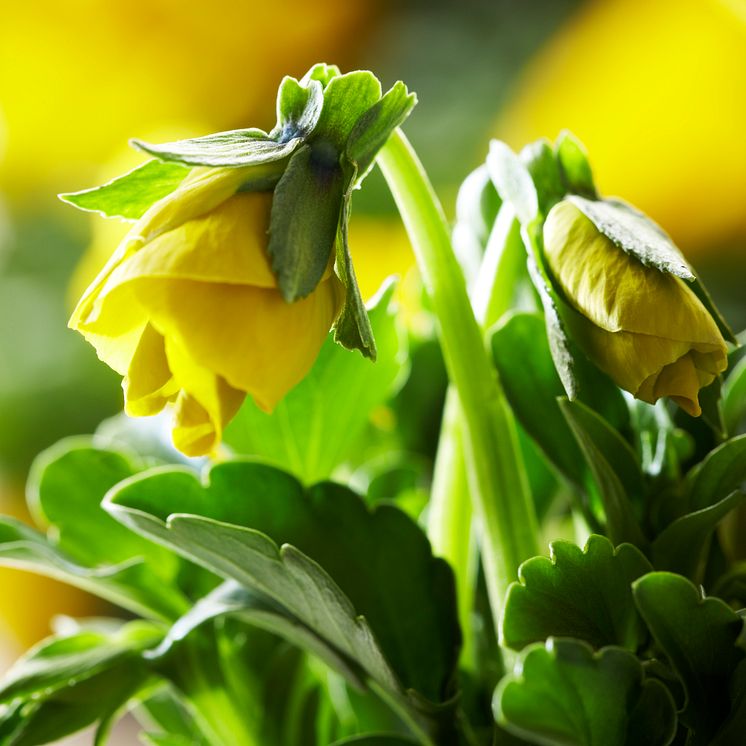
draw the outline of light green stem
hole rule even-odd
[[[450,379],[456,390],[463,410],[467,472],[474,511],[481,524],[482,558],[493,615],[497,624],[507,586],[516,578],[517,568],[522,561],[538,553],[537,524],[518,445],[515,425],[485,348],[481,330],[471,307],[461,269],[452,250],[448,226],[440,204],[415,153],[401,131],[397,130],[378,155],[378,161],[406,226],[439,326],[440,340]]]
[[[471,541],[472,508],[469,498],[467,472],[464,451],[463,415],[458,397],[454,387],[450,386],[447,394],[439,440],[429,506],[428,523],[428,536],[435,554],[446,559],[452,567],[456,579],[459,617],[463,640],[461,655],[461,666],[472,671],[476,666],[472,617],[473,611],[477,561],[476,545]]]

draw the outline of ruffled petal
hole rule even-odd
[[[204,367],[174,339],[166,338],[165,347],[169,367],[178,386],[181,390],[176,401],[172,434],[175,447],[188,456],[196,456],[212,454],[220,443],[224,428],[240,407],[245,397],[245,393],[232,388],[223,379]]]
[[[173,339],[206,369],[225,379],[230,386],[249,393],[260,407],[270,411],[282,397],[308,373],[342,305],[345,289],[333,274],[305,299],[289,304],[284,301],[278,291],[238,285],[214,284],[184,280],[179,281],[144,279],[135,282],[137,298],[146,308],[153,324],[168,341]],[[181,388],[191,389],[185,381]]]
[[[148,416],[156,414],[161,411],[168,401],[173,400],[178,392],[178,386],[169,368],[163,337],[148,323],[142,333],[123,383],[125,398],[125,412],[131,416]]]

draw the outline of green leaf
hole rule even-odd
[[[296,137],[284,142],[275,142],[264,131],[254,128],[215,133],[205,136],[160,144],[152,144],[136,139],[130,141],[132,146],[161,160],[195,166],[224,167],[241,167],[271,163],[288,158],[299,148],[303,141],[302,137]]]
[[[629,542],[638,546],[644,546],[646,542],[632,509],[630,497],[641,497],[643,492],[642,472],[636,456],[626,441],[597,414],[582,403],[560,400],[560,407],[584,455],[598,487],[603,503],[607,521],[607,530],[610,538],[614,544]]]
[[[331,337],[327,338],[311,371],[280,403],[271,414],[264,413],[248,398],[228,427],[224,436],[225,442],[241,454],[261,456],[265,460],[291,472],[306,484],[329,477],[357,445],[358,438],[369,419],[371,412],[388,398],[406,370],[406,340],[397,322],[397,310],[392,301],[395,285],[389,282],[372,302],[368,310],[372,328],[378,342],[378,362],[374,365],[359,355],[352,355],[335,343]]]
[[[81,566],[51,544],[42,534],[11,518],[0,516],[0,565],[11,566],[48,576],[82,589],[138,614],[159,619],[172,619],[178,617],[188,606],[187,600],[176,588],[167,585],[138,559],[115,565],[92,568]]]
[[[572,637],[585,641],[596,649],[609,645],[617,645],[636,652],[647,640],[647,632],[633,601],[631,583],[652,569],[651,565],[637,548],[627,543],[615,548],[604,536],[591,535],[583,551],[572,543],[561,541],[550,543],[551,558],[535,557],[523,563],[519,569],[519,582],[511,584],[506,599],[502,622],[501,636],[505,645],[518,651],[532,642],[542,642],[549,637]]]
[[[345,180],[350,186],[344,196],[342,206],[342,214],[335,242],[336,260],[335,268],[340,279],[346,288],[345,303],[334,327],[334,341],[350,350],[359,350],[363,356],[375,361],[377,357],[377,348],[372,327],[358,286],[349,245],[349,233],[348,228],[351,206],[351,190],[355,180],[356,169],[353,164]]]
[[[434,701],[448,700],[460,637],[456,621],[452,574],[444,561],[432,557],[429,545],[419,528],[402,512],[391,506],[381,506],[371,513],[358,497],[343,487],[324,482],[306,491],[292,477],[268,466],[247,462],[230,462],[213,467],[204,486],[192,474],[180,469],[161,470],[130,480],[110,493],[107,508],[120,520],[210,568],[281,605],[318,636],[355,661],[390,691],[401,697],[400,684]],[[305,589],[303,596],[297,593],[299,585]]]
[[[703,598],[700,590],[684,577],[666,572],[654,572],[634,582],[633,590],[636,603],[656,642],[666,655],[682,681],[686,694],[686,703],[680,718],[696,733],[697,743],[707,743],[719,726],[728,711],[727,691],[729,678],[745,654],[735,645],[743,629],[743,620],[721,600],[713,597]]]
[[[550,640],[546,644],[532,646],[525,651],[516,667],[516,673],[505,677],[496,690],[493,704],[496,720],[509,731],[534,743],[549,746],[667,746],[673,739],[676,727],[675,706],[668,691],[659,681],[644,678],[643,669],[636,657],[627,651],[610,647],[595,653],[587,644],[574,640]]]
[[[30,474],[28,488],[29,505],[38,522],[51,524],[50,534],[57,547],[77,562],[90,567],[122,563],[137,558],[144,560],[152,572],[167,584],[173,583],[182,564],[178,555],[148,541],[124,527],[101,508],[101,502],[109,488],[139,471],[120,453],[93,447],[91,439],[75,437],[60,441],[37,457]]]
[[[568,191],[592,199],[596,198],[597,194],[586,149],[580,141],[569,130],[563,130],[556,141],[555,150],[562,177]]]
[[[686,482],[687,490],[687,502],[691,510],[699,511],[722,500],[740,485],[746,478],[746,434],[731,439],[709,452],[706,458],[687,474]]]
[[[645,265],[676,276],[689,282],[694,281],[695,277],[685,258],[664,231],[655,223],[645,215],[621,200],[591,200],[573,194],[567,198],[595,225],[597,229],[621,249],[634,257]]]
[[[163,635],[162,628],[151,623],[136,621],[123,625],[117,633],[107,634],[90,631],[84,631],[74,635],[46,640],[33,648],[16,662],[0,681],[0,702],[8,702],[18,698],[28,698],[33,695],[48,696],[61,689],[70,687],[120,663],[137,658],[147,649],[159,643]]]
[[[385,144],[392,132],[406,120],[416,104],[417,100],[415,93],[409,93],[404,83],[398,81],[386,94],[358,119],[351,131],[346,146],[346,154],[349,160],[356,165],[359,183],[371,167],[378,152]]]
[[[97,187],[73,193],[59,194],[60,199],[83,210],[97,212],[106,217],[117,217],[129,220],[138,220],[156,202],[174,191],[189,173],[190,167],[177,163],[167,163],[157,160],[150,160],[127,173]]]
[[[539,212],[539,200],[536,187],[529,172],[528,168],[514,152],[504,142],[493,140],[490,144],[490,150],[486,161],[490,176],[503,200],[512,204],[522,225],[527,225],[535,219]]]
[[[395,734],[375,734],[367,735],[355,736],[336,741],[331,746],[413,746],[418,742]]]
[[[700,581],[704,568],[706,552],[710,538],[718,523],[730,512],[744,503],[746,492],[735,491],[718,502],[681,517],[668,525],[654,541],[651,547],[651,556],[656,569],[672,571],[696,581]]]
[[[726,432],[731,436],[735,435],[746,417],[746,358],[742,358],[732,369],[726,379],[722,391],[722,410]]]
[[[357,71],[333,77],[324,88],[324,101],[322,111],[313,134],[313,141],[325,141],[333,145],[339,155],[344,152],[348,141],[359,120],[381,99],[382,90],[379,80],[370,71]],[[359,138],[363,132],[358,132]]]
[[[267,250],[272,260],[272,267],[277,279],[279,288],[285,300],[291,302],[307,296],[315,289],[328,267],[338,229],[344,186],[342,172],[336,162],[326,163],[317,160],[317,153],[308,146],[303,146],[291,159],[274,192]]]

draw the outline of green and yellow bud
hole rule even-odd
[[[551,209],[544,226],[545,257],[555,281],[573,310],[566,319],[573,338],[591,361],[610,376],[615,383],[641,400],[651,403],[667,396],[692,416],[701,415],[698,393],[727,367],[727,350],[725,341],[710,313],[682,279],[643,264],[635,257],[621,249],[606,236],[570,201],[562,201]]]
[[[69,323],[95,347],[100,358],[124,377],[125,410],[133,416],[153,415],[172,402],[175,416],[173,437],[176,447],[191,456],[212,453],[219,444],[223,430],[248,394],[263,410],[269,410],[308,373],[344,302],[345,291],[330,265],[316,289],[303,299],[291,304],[282,300],[267,252],[272,192],[239,192],[246,168],[195,168],[175,192],[155,203],[133,227],[78,304]]]

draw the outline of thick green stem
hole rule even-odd
[[[537,524],[522,463],[513,419],[500,388],[469,299],[461,269],[452,250],[448,226],[438,200],[416,155],[401,131],[397,130],[378,155],[378,161],[404,221],[439,325],[440,340],[450,378],[457,392],[464,416],[466,461],[473,507],[481,525],[483,561],[493,615],[498,622],[507,585],[515,579],[518,566],[523,560],[538,553]]]

